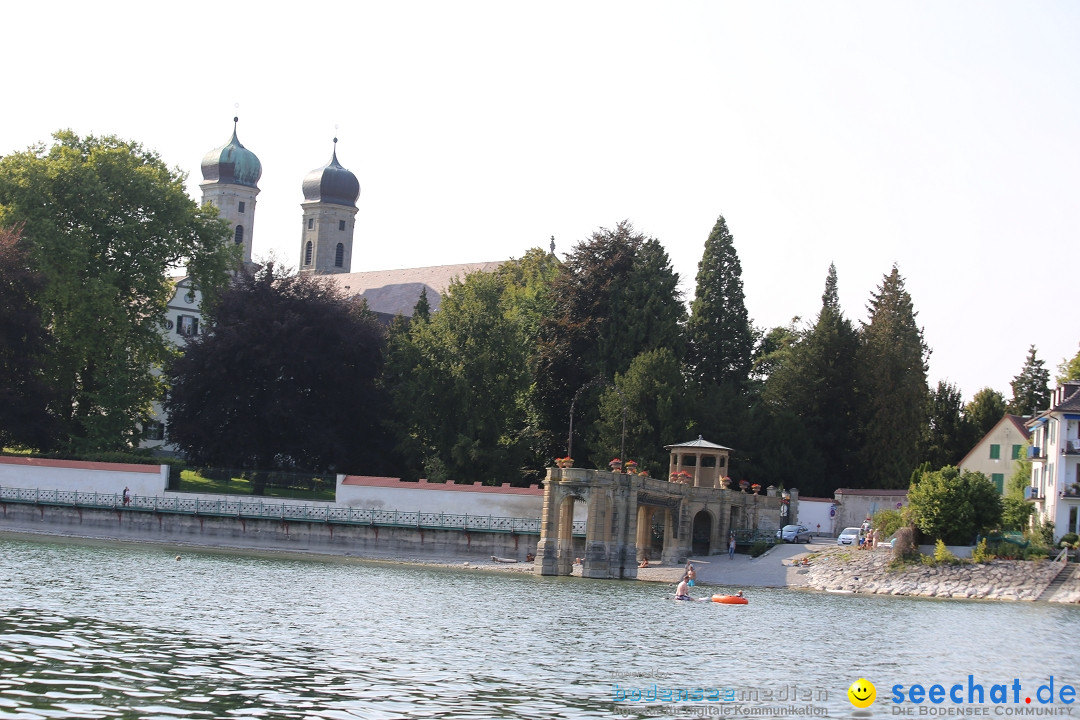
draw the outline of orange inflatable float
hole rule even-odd
[[[748,599],[740,595],[721,595],[717,594],[712,596],[712,602],[724,604],[730,604],[743,605],[748,604]]]

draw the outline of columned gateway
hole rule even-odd
[[[589,578],[633,579],[637,577],[638,564],[644,557],[670,565],[683,563],[697,549],[707,554],[725,552],[727,535],[730,530],[760,530],[770,532],[781,526],[782,498],[713,487],[701,487],[631,474],[579,468],[549,468],[546,480],[539,541],[535,561],[536,570],[543,575],[570,575],[575,561],[572,533],[575,502],[585,502],[588,508],[582,575]],[[654,527],[662,528],[663,541],[659,558],[651,552]]]

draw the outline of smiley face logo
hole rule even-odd
[[[848,697],[853,706],[857,708],[866,708],[873,704],[876,698],[876,689],[874,685],[861,677],[851,685],[848,690]]]

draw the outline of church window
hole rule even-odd
[[[242,244],[244,240],[244,229],[242,225],[237,225],[235,229],[235,244]]]
[[[241,213],[245,213],[245,202],[243,201],[239,201],[238,206],[238,212]]]
[[[346,227],[346,223],[345,220],[340,220],[339,223],[339,231],[345,231]]]
[[[343,267],[344,247],[343,243],[338,243],[336,247],[335,256],[335,267]]]
[[[177,321],[176,330],[178,335],[185,336],[193,336],[198,334],[198,318],[193,316],[179,315]]]
[[[314,226],[314,222],[313,218],[309,218],[307,222],[307,228],[312,230]]]
[[[311,241],[308,241],[305,246],[304,265],[311,265],[312,259],[313,246]]]

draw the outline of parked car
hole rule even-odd
[[[799,525],[787,525],[777,531],[776,538],[785,542],[794,543],[802,542],[809,543],[811,540],[811,534],[807,527]]]
[[[847,545],[858,546],[861,533],[861,528],[857,527],[847,527],[841,532],[837,538],[837,545]]]

